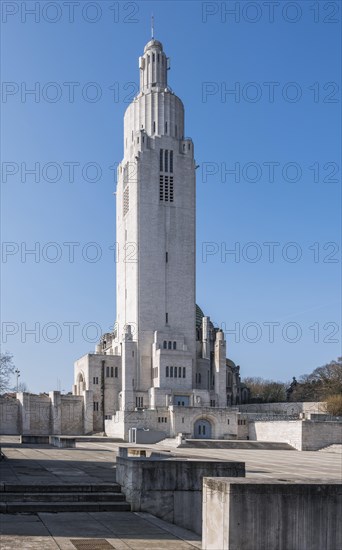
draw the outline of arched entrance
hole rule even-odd
[[[212,435],[212,429],[211,424],[208,420],[204,419],[200,419],[195,422],[194,429],[194,438],[197,439],[210,439]]]

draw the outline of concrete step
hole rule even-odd
[[[4,483],[0,485],[0,513],[18,513],[59,512],[63,511],[76,512],[117,511],[130,511],[130,506],[125,500],[125,496],[121,493],[121,489],[120,485],[116,483],[100,484],[18,484]]]
[[[335,453],[342,454],[342,444],[333,444],[328,446],[319,449],[320,452],[331,452]]]
[[[121,487],[118,483],[95,484],[23,484],[5,483],[1,485],[0,492],[11,493],[69,493],[102,493],[106,492],[117,493],[121,493]]]
[[[42,493],[34,492],[30,493],[14,492],[11,493],[5,492],[0,494],[0,502],[5,502],[9,503],[14,502],[47,502],[51,503],[62,502],[125,502],[125,496],[120,492],[116,493],[106,492],[101,493],[97,492],[72,492],[66,493],[56,492]]]
[[[295,450],[292,446],[287,443],[281,442],[256,441],[244,440],[215,440],[207,439],[209,440],[199,439],[187,439],[179,448],[218,449],[244,449],[273,450]]]
[[[126,502],[115,502],[110,501],[106,502],[12,502],[0,503],[0,512],[5,513],[27,513],[50,512],[90,512],[111,511],[113,512],[130,511],[130,505]]]

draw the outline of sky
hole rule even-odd
[[[115,169],[123,154],[123,113],[138,91],[138,58],[151,35],[150,18],[155,15],[155,37],[162,42],[171,62],[169,85],[185,104],[185,134],[194,140],[197,169],[197,303],[226,334],[228,355],[241,369],[241,377],[256,376],[287,381],[341,356],[340,236],[341,232],[341,87],[341,2],[245,2],[151,1],[115,2],[110,0],[90,2],[1,2],[1,210],[2,218],[1,349],[10,353],[30,391],[72,390],[74,360],[93,350],[101,333],[110,330],[115,321]]]

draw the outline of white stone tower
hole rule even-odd
[[[195,171],[194,152],[192,140],[184,137],[184,108],[181,101],[167,85],[169,62],[159,41],[152,39],[145,47],[143,56],[139,58],[140,81],[140,92],[126,110],[124,121],[124,157],[118,169],[116,229],[119,252],[117,267],[117,328],[121,347],[130,349],[129,370],[123,360],[122,408],[126,410],[146,406],[151,407],[167,405],[168,388],[174,391],[190,389],[194,386],[196,351],[195,320]],[[133,341],[127,337],[127,324],[131,327]],[[122,351],[122,358],[127,357],[127,351]]]

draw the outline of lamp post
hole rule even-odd
[[[15,369],[15,373],[17,378],[17,394],[19,391],[19,383],[20,371],[19,369]]]

